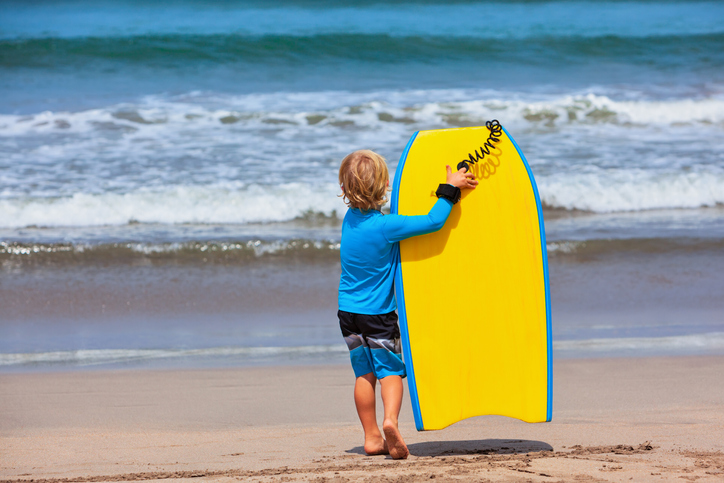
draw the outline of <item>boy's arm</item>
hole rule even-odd
[[[414,236],[436,232],[442,228],[450,213],[453,205],[453,201],[440,197],[427,215],[408,216],[400,215],[389,215],[385,217],[384,234],[389,242],[396,242]],[[473,188],[478,184],[473,175],[463,168],[453,173],[450,166],[446,166],[447,174],[447,183],[462,189]]]
[[[388,215],[384,217],[384,235],[389,242],[395,242],[403,240],[410,237],[435,232],[442,228],[450,213],[453,205],[452,201],[440,197],[427,215],[408,216],[402,215]]]

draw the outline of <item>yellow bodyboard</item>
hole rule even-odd
[[[540,200],[531,171],[518,146],[504,129],[499,129],[498,141],[485,146],[491,134],[489,126],[455,129],[421,131],[412,136],[398,165],[392,193],[392,213],[403,215],[426,215],[437,200],[434,191],[444,179],[446,163],[455,169],[459,161],[466,160],[479,182],[477,189],[463,191],[462,200],[454,206],[448,220],[440,231],[402,241],[396,275],[396,289],[403,349],[417,430],[441,429],[466,418],[482,415],[503,415],[529,422],[550,422],[552,413],[552,363],[549,288],[545,236]],[[490,152],[482,158],[482,148]]]

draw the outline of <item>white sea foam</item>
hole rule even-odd
[[[296,360],[301,362],[323,358],[327,361],[330,356],[344,357],[348,349],[342,344],[296,346],[286,347],[220,347],[197,349],[106,349],[57,351],[34,353],[8,353],[0,354],[0,367],[16,367],[46,365],[63,365],[86,366],[105,364],[132,363],[177,359],[222,358],[252,362]],[[572,340],[553,341],[553,352],[561,354],[571,353],[595,355],[604,354],[630,353],[643,355],[660,354],[690,354],[719,353],[724,351],[724,332],[683,335],[679,336]]]
[[[128,193],[76,194],[71,196],[42,198],[28,197],[0,199],[0,228],[122,225],[133,222],[171,224],[238,224],[288,221],[313,212],[341,218],[346,211],[337,184],[323,184],[316,186],[299,183],[289,183],[277,186],[253,185],[231,189],[225,186],[185,186],[156,189],[143,189]],[[597,212],[634,211],[667,208],[686,208],[709,207],[724,204],[724,170],[711,168],[708,172],[670,173],[665,174],[619,170],[601,171],[597,173],[569,173],[537,176],[537,182],[542,202],[550,207]]]
[[[211,224],[236,224],[292,220],[309,212],[320,212],[331,216],[336,213],[341,216],[347,208],[338,196],[339,191],[336,185],[311,186],[292,183],[274,187],[250,186],[236,190],[212,187],[178,187],[159,191],[145,190],[123,194],[78,194],[66,198],[0,200],[0,227],[15,227],[38,226],[43,227],[66,226],[91,226],[120,225],[132,222],[178,224],[188,223]]]
[[[12,353],[0,354],[0,366],[68,365],[85,366],[104,364],[125,363],[186,358],[232,358],[255,361],[274,360],[284,360],[346,354],[348,350],[344,344],[282,347],[222,347],[199,349],[109,349],[58,351],[35,353]]]
[[[372,148],[388,157],[391,169],[413,131],[479,124],[498,117],[523,148],[536,178],[543,203],[552,207],[602,212],[705,207],[724,204],[724,99],[622,100],[591,93],[557,96],[452,89],[360,93],[330,92],[258,94],[239,96],[196,93],[173,97],[149,97],[141,102],[71,113],[42,112],[32,116],[0,115],[0,148],[4,154],[0,168],[0,227],[121,225],[133,220],[152,223],[246,223],[290,220],[307,211],[344,213],[344,207],[337,197],[336,174],[341,158],[354,148]]]
[[[219,254],[229,255],[238,254],[252,254],[256,257],[260,257],[270,254],[282,254],[286,252],[313,251],[339,251],[341,245],[338,240],[279,239],[275,240],[262,240],[257,239],[238,242],[199,242],[143,243],[133,242],[95,245],[82,243],[76,244],[63,243],[45,244],[38,243],[28,244],[0,241],[0,255],[7,255],[15,257],[31,257],[37,255],[50,255],[71,253],[75,255],[98,253],[100,251],[110,252],[111,254],[129,250],[143,256],[166,255],[173,255],[185,252],[192,255],[198,254],[204,257]]]
[[[555,341],[553,345],[554,351],[567,352],[604,353],[624,352],[646,354],[654,352],[663,353],[695,353],[718,352],[724,351],[724,333],[720,332],[661,337],[611,338]]]
[[[584,246],[585,242],[575,241],[559,241],[555,242],[547,242],[547,252],[551,254],[557,254],[555,253],[566,254],[575,253],[582,246]]]
[[[479,91],[453,89],[447,90],[360,93],[338,92],[259,94],[238,96],[205,95],[198,92],[172,99],[150,96],[138,105],[125,104],[77,112],[43,112],[31,115],[0,114],[0,137],[44,133],[75,133],[93,131],[108,131],[157,133],[168,129],[177,130],[192,126],[196,129],[215,128],[230,130],[233,125],[250,127],[271,126],[286,128],[313,126],[319,127],[343,123],[360,127],[388,126],[392,123],[432,125],[485,120],[497,117],[509,123],[529,122],[588,123],[629,123],[643,125],[678,125],[690,123],[724,124],[724,100],[716,98],[656,100],[615,100],[605,95],[587,94],[551,96],[518,95],[487,90]],[[442,100],[429,102],[430,97]]]
[[[654,172],[642,170],[626,170],[622,169],[606,170],[593,168],[587,173],[565,173],[542,176],[536,178],[542,202],[551,207],[599,212],[633,211],[672,208],[688,208],[709,207],[724,204],[724,168],[709,167],[699,172]]]

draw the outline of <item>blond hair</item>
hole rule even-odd
[[[343,191],[342,196],[348,206],[366,211],[378,208],[388,201],[387,197],[389,177],[388,169],[384,158],[371,150],[358,150],[346,156],[342,161],[339,172],[339,182]]]

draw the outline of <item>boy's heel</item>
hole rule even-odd
[[[383,426],[383,431],[385,435],[388,450],[393,459],[405,459],[409,456],[409,451],[397,427],[391,424]]]

